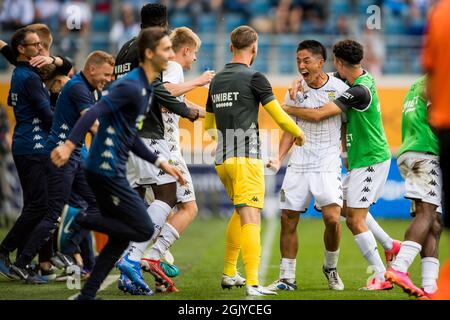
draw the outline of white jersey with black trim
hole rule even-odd
[[[164,137],[167,142],[169,146],[170,152],[181,152],[180,147],[180,141],[179,122],[180,116],[174,113],[170,112],[163,112],[162,117],[164,124]],[[182,66],[178,62],[174,61],[169,61],[168,67],[166,71],[164,71],[163,76],[164,82],[176,84],[184,83],[184,74]],[[176,98],[184,103],[184,95]]]
[[[312,122],[293,117],[297,124],[304,132],[306,138],[306,142],[302,147],[294,146],[289,162],[290,167],[299,172],[336,172],[341,167],[340,152],[341,129],[342,121],[341,115],[337,115],[319,122]],[[349,88],[344,82],[331,75],[327,75],[329,80],[320,88],[310,88],[304,80],[301,81],[304,91],[303,97],[299,92],[296,101],[291,100],[287,91],[285,98],[285,103],[291,106],[306,108],[318,108],[324,105],[327,101],[332,101],[337,98]]]

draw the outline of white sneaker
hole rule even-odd
[[[246,279],[242,277],[239,273],[236,273],[236,275],[232,277],[227,275],[223,274],[221,284],[221,285],[224,290],[226,288],[231,289],[233,286],[240,287],[244,286],[246,283]]]
[[[297,290],[297,285],[295,280],[281,279],[277,279],[271,284],[266,287],[268,290],[277,291],[292,291]]]
[[[247,285],[246,290],[246,294],[249,296],[258,296],[273,295],[277,295],[277,293],[273,291],[271,291],[266,288],[262,286],[251,286]]]
[[[326,269],[323,265],[323,272],[327,279],[329,289],[334,290],[340,291],[344,290],[344,285],[338,273],[336,268],[334,268]]]

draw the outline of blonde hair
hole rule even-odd
[[[44,49],[49,50],[52,45],[53,41],[53,38],[50,30],[48,26],[44,24],[40,23],[37,23],[26,26],[34,30],[38,35],[40,39],[41,43],[44,48]]]
[[[170,39],[172,43],[172,47],[174,52],[178,52],[182,47],[187,45],[188,46],[198,49],[201,45],[201,41],[199,37],[190,29],[186,27],[180,27],[175,29],[174,29],[170,35]]]
[[[86,59],[86,61],[84,65],[85,70],[88,66],[93,65],[99,66],[105,63],[107,63],[110,65],[114,67],[115,61],[114,57],[111,55],[103,51],[92,51]]]

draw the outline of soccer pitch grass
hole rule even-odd
[[[180,292],[167,294],[157,294],[151,297],[138,297],[124,294],[117,289],[117,281],[112,282],[105,290],[99,292],[98,297],[105,300],[117,299],[130,300],[204,300],[246,300],[245,288],[234,288],[230,290],[222,290],[220,283],[222,272],[225,232],[227,221],[222,219],[197,219],[187,230],[171,251],[175,257],[175,262],[182,272],[174,280]],[[299,237],[299,254],[297,258],[297,280],[299,288],[297,291],[281,292],[276,296],[264,297],[265,300],[275,299],[280,300],[304,299],[309,300],[394,300],[413,299],[397,287],[390,291],[374,292],[359,291],[358,288],[363,287],[369,275],[366,271],[367,266],[356,245],[350,232],[343,221],[341,248],[338,270],[346,289],[340,292],[328,290],[326,280],[322,273],[323,251],[323,233],[324,227],[322,221],[317,219],[306,219],[301,221],[298,229]],[[0,277],[0,300],[15,299],[52,299],[65,300],[76,294],[78,290],[69,290],[65,282],[59,283],[54,282],[44,285],[30,285]],[[263,248],[261,284],[267,285],[278,277],[279,269],[279,220],[264,222],[262,230]],[[401,240],[410,221],[386,220],[379,220],[380,225],[394,238]],[[441,263],[450,256],[449,235],[444,233],[441,238],[440,253]],[[410,270],[412,280],[420,287],[420,257],[416,259]],[[153,286],[153,278],[147,273],[144,278]],[[0,239],[4,238],[7,230],[0,228]],[[118,275],[115,269],[110,275]],[[379,249],[383,260],[385,254]],[[268,241],[270,233],[273,241]],[[239,269],[243,273],[242,263]]]

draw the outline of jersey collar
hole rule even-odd
[[[80,76],[87,85],[90,91],[93,92],[95,91],[95,88],[93,87],[92,86],[89,82],[81,70],[80,73],[79,71]]]

